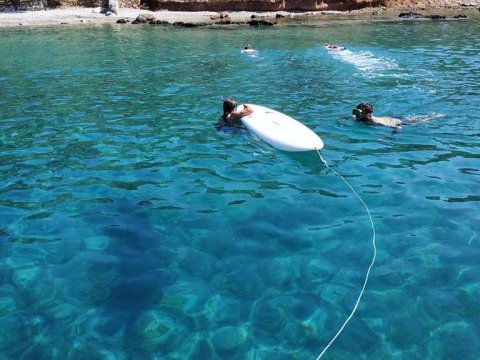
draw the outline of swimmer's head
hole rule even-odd
[[[373,107],[371,104],[367,103],[360,103],[362,104],[358,104],[356,108],[352,110],[352,114],[355,116],[356,120],[362,121],[366,121],[370,120],[373,112]]]
[[[238,105],[238,104],[235,100],[231,99],[225,99],[223,102],[223,118],[225,119],[227,116],[229,114],[235,110]]]

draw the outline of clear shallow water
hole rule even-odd
[[[324,168],[315,153],[292,154],[275,150],[246,133],[217,132],[212,125],[221,111],[219,96],[233,96],[240,101],[261,104],[289,113],[319,133],[326,145],[322,156],[355,187],[372,212],[377,232],[378,257],[359,310],[324,358],[333,359],[474,359],[480,352],[479,224],[480,128],[478,117],[480,53],[479,24],[475,21],[437,23],[355,24],[267,29],[178,29],[125,27],[18,29],[1,31],[0,94],[0,358],[15,359],[315,359],[352,310],[372,255],[371,230],[364,208],[340,179]],[[358,102],[373,102],[377,114],[417,119],[440,116],[429,122],[406,126],[396,134],[387,129],[356,124],[346,118]],[[326,41],[346,46],[349,52],[333,54],[322,48]],[[261,51],[257,59],[239,53],[246,42]]]

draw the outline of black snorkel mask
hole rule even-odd
[[[361,117],[364,113],[364,111],[360,109],[356,108],[352,110],[352,114],[356,116],[357,117]]]

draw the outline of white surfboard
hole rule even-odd
[[[256,57],[258,55],[258,51],[253,49],[242,49],[241,52],[247,55],[252,57]]]
[[[324,144],[320,137],[310,129],[298,121],[282,113],[269,108],[257,105],[250,105],[254,112],[250,115],[244,116],[241,120],[244,125],[261,139],[276,148],[280,150],[297,152],[304,151],[319,150],[323,148]],[[242,109],[243,105],[240,105],[238,110]]]

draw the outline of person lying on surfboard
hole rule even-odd
[[[325,43],[324,46],[327,50],[334,50],[336,51],[345,50],[345,47],[343,47],[332,44]]]
[[[258,51],[253,49],[250,44],[247,44],[241,51],[245,54],[252,56],[256,56],[258,53]]]
[[[223,99],[223,111],[222,120],[227,124],[233,124],[237,123],[243,117],[249,115],[253,113],[253,109],[247,104],[243,104],[242,109],[238,110],[239,106],[237,102],[233,99]]]
[[[352,114],[357,121],[363,122],[367,124],[380,125],[386,126],[395,129],[400,129],[401,127],[402,121],[399,119],[391,117],[379,117],[373,116],[373,106],[368,103],[362,103],[358,104],[356,108],[352,110]]]

